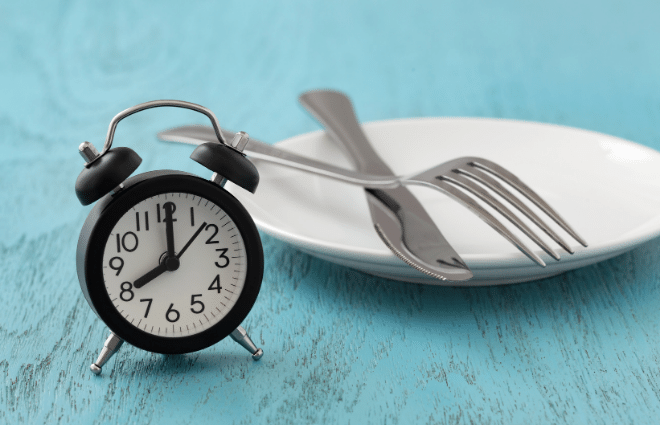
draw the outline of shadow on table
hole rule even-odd
[[[567,272],[557,276],[536,281],[516,284],[481,287],[456,287],[434,286],[394,281],[369,275],[355,270],[333,264],[297,252],[295,254],[308,257],[302,262],[308,263],[299,276],[291,275],[301,293],[310,296],[310,304],[320,299],[331,310],[349,309],[353,311],[378,315],[385,321],[390,317],[414,319],[435,322],[471,320],[486,320],[497,317],[501,319],[503,315],[537,317],[546,316],[580,321],[585,315],[596,312],[602,316],[617,312],[630,311],[632,306],[637,309],[645,307],[655,308],[657,298],[649,295],[659,291],[658,284],[660,269],[660,240],[653,240],[634,250],[604,262]]]
[[[188,375],[192,373],[203,372],[220,372],[234,374],[250,366],[253,361],[248,353],[228,353],[227,347],[221,347],[221,350],[204,350],[194,353],[173,355],[153,354],[149,355],[145,353],[144,357],[131,356],[131,360],[123,362],[122,367],[123,371],[118,369],[118,373],[130,372],[131,373],[143,373],[150,376],[156,376],[160,375],[168,377],[181,374]]]

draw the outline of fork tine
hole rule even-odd
[[[518,190],[522,194],[526,197],[553,219],[556,223],[583,246],[587,247],[588,245],[585,240],[578,235],[561,217],[557,212],[553,209],[537,194],[517,177],[505,169],[491,161],[481,158],[471,158],[469,162],[472,166],[482,169],[494,175]]]
[[[541,239],[523,222],[509,209],[502,203],[473,181],[455,172],[452,176],[446,175],[441,175],[435,178],[447,181],[460,187],[473,194],[493,208],[505,217],[547,253],[556,260],[560,260],[560,256],[547,244]]]
[[[504,199],[512,204],[565,250],[571,254],[575,251],[536,214],[513,194],[501,184],[487,173],[472,165],[468,170],[459,168],[454,170],[477,181],[486,187],[492,190]]]
[[[452,184],[445,180],[439,179],[430,183],[431,184],[464,205],[478,216],[506,239],[514,245],[524,254],[529,258],[541,266],[546,267],[545,262],[493,216],[476,202],[469,196]],[[427,185],[429,182],[425,182]]]

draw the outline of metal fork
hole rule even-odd
[[[304,157],[255,140],[251,138],[243,152],[250,156],[259,159],[352,184],[375,189],[393,188],[403,185],[412,185],[423,186],[438,190],[464,205],[520,250],[525,255],[541,266],[545,267],[545,262],[492,214],[478,203],[477,198],[491,207],[519,229],[537,245],[556,260],[561,259],[559,255],[503,203],[506,202],[521,212],[561,247],[571,254],[575,251],[533,211],[503,184],[507,184],[528,199],[572,237],[585,247],[587,243],[535,192],[513,174],[495,163],[486,159],[475,157],[461,157],[435,166],[421,172],[406,176],[381,176],[349,170]],[[217,136],[212,128],[203,126],[185,126],[162,132],[158,135],[162,140],[195,144],[207,142],[217,142]],[[223,130],[223,136],[229,140],[233,139],[234,133]],[[495,193],[500,199],[490,194],[489,190]]]

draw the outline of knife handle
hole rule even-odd
[[[340,92],[329,90],[315,90],[307,92],[300,96],[299,100],[326,129],[334,140],[347,150],[359,171],[369,173],[383,175],[393,175],[392,171],[375,151],[362,130],[355,113],[350,99]]]

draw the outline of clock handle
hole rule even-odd
[[[90,366],[91,371],[95,374],[98,375],[102,372],[102,368],[108,361],[120,348],[124,341],[112,332],[105,342],[104,346],[95,363]]]
[[[226,140],[222,134],[218,120],[212,111],[200,105],[188,102],[177,100],[156,100],[136,105],[117,114],[111,121],[104,146],[101,152],[94,157],[88,158],[87,166],[88,166],[103,156],[111,148],[114,136],[115,130],[119,122],[123,119],[138,112],[148,109],[159,107],[176,107],[188,109],[204,114],[211,120],[216,136],[221,144],[227,144]]]
[[[238,343],[246,349],[252,354],[252,357],[255,361],[260,359],[263,355],[263,351],[261,348],[257,348],[245,330],[245,329],[240,326],[238,326],[230,335],[232,339]]]

